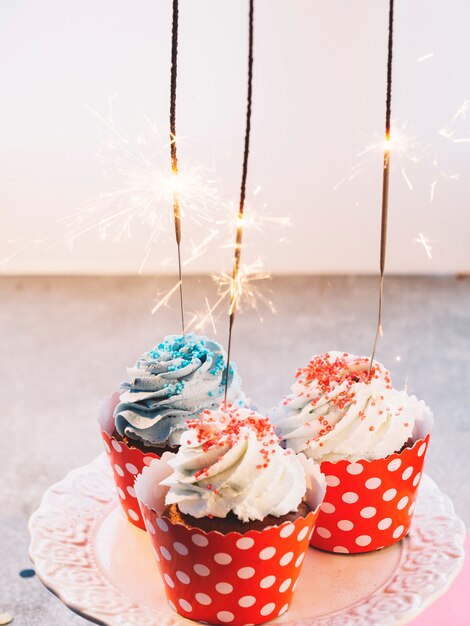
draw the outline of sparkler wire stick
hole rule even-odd
[[[383,298],[384,276],[385,268],[388,218],[389,185],[390,163],[390,138],[391,116],[392,80],[393,40],[393,30],[394,0],[390,0],[389,5],[388,46],[387,75],[386,109],[385,130],[385,139],[383,172],[381,223],[380,256],[380,280],[377,325],[369,367],[369,374],[371,371],[375,356],[378,339],[381,332],[381,325]]]
[[[243,230],[243,221],[246,191],[246,187],[251,127],[252,101],[253,55],[253,32],[254,0],[249,0],[249,28],[248,73],[247,98],[246,121],[242,175],[240,191],[240,197],[237,221],[236,237],[230,296],[229,319],[229,329],[227,359],[227,366],[225,380],[225,391],[224,402],[227,403],[227,396],[229,379],[232,336],[233,326],[237,306],[237,302],[240,292],[238,281],[240,264]]]
[[[179,0],[173,0],[172,25],[171,54],[170,106],[170,149],[173,186],[173,208],[176,240],[177,246],[178,268],[180,303],[182,333],[184,337],[185,331],[183,292],[182,267],[181,256],[181,215],[177,182],[178,169],[177,154],[176,129],[176,103],[177,69],[178,35]]]

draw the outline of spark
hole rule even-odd
[[[292,221],[290,216],[274,215],[269,212],[269,208],[266,203],[259,207],[253,208],[249,207],[250,210],[241,217],[237,214],[232,203],[224,207],[225,211],[225,215],[216,222],[217,225],[226,229],[227,233],[227,242],[221,247],[233,249],[234,245],[232,240],[233,234],[233,230],[237,228],[241,225],[245,231],[250,230],[255,231],[264,235],[268,235],[270,227],[287,228],[292,227]]]
[[[9,255],[0,261],[0,266],[7,264],[9,262],[27,248],[31,245],[31,242],[27,241],[26,242],[15,250]],[[16,242],[22,240],[24,238],[20,238],[15,240],[10,240],[8,243]]]
[[[438,133],[441,136],[455,143],[470,143],[470,138],[468,134],[462,136],[461,131],[462,122],[467,121],[467,115],[470,110],[470,97],[465,99],[461,105],[457,109],[450,121],[441,128]]]
[[[154,245],[163,235],[172,235],[173,215],[171,209],[176,191],[180,202],[181,216],[193,220],[200,228],[215,223],[214,214],[220,203],[213,172],[201,164],[197,164],[182,168],[175,175],[167,162],[166,153],[168,146],[160,138],[155,123],[145,118],[144,126],[136,136],[129,135],[116,124],[112,110],[112,99],[109,99],[107,115],[102,115],[88,106],[108,135],[99,148],[97,159],[104,168],[103,176],[109,189],[59,221],[65,226],[65,233],[56,236],[49,249],[65,241],[72,248],[76,240],[88,233],[96,232],[102,240],[111,240],[114,244],[130,238],[138,228],[145,233],[146,241],[139,273],[142,272]],[[198,246],[198,256],[204,253],[204,246]],[[192,252],[191,261],[196,258]]]
[[[433,181],[430,185],[431,188],[430,193],[430,201],[433,202],[435,190],[438,183],[437,179],[436,181]]]
[[[398,354],[395,358],[396,361],[399,362],[401,361],[401,356],[399,355]]]
[[[433,57],[435,53],[433,52],[426,54],[418,58],[417,61],[419,63],[429,59]]]
[[[417,243],[418,243],[423,246],[424,249],[429,259],[432,259],[432,248],[431,243],[435,243],[435,241],[431,240],[420,232],[418,237],[413,240]]]
[[[257,194],[262,190],[262,186],[260,185],[258,185],[253,192],[253,196],[259,195]]]
[[[208,312],[209,318],[211,322],[214,334],[217,334],[217,332],[210,305],[208,298],[205,295],[205,300]]]
[[[459,107],[454,115],[452,119],[452,123],[455,123],[460,116],[461,118],[465,120],[466,119],[466,115],[470,108],[470,98],[468,98],[464,100],[464,102]]]
[[[413,180],[411,170],[415,170],[420,164],[427,165],[437,172],[435,176],[449,180],[457,179],[457,175],[448,173],[439,168],[438,164],[429,144],[420,143],[418,136],[404,124],[393,120],[390,137],[385,140],[376,133],[374,141],[370,141],[356,153],[357,162],[351,166],[348,173],[333,187],[333,191],[337,191],[344,183],[353,181],[370,168],[380,162],[379,155],[383,155],[384,151],[392,155],[391,168],[399,170],[404,181],[410,191],[414,190]],[[448,125],[438,131],[442,136],[451,137],[453,132]]]
[[[211,229],[208,235],[204,238],[202,242],[196,245],[191,239],[191,245],[190,252],[191,256],[187,257],[183,262],[183,266],[189,265],[196,259],[203,255],[207,248],[207,245],[217,237],[220,231],[216,229]]]
[[[275,306],[271,299],[265,294],[265,290],[258,285],[259,281],[271,280],[271,275],[262,270],[262,261],[259,257],[254,263],[248,266],[243,266],[235,279],[225,272],[211,276],[217,286],[217,297],[213,305],[206,297],[206,311],[198,315],[193,324],[197,331],[202,331],[209,321],[215,330],[215,321],[221,314],[226,312],[224,304],[229,304],[229,313],[236,306],[241,311],[251,309],[255,311],[262,322],[263,320],[261,312],[263,306],[273,313],[277,312]]]
[[[404,179],[408,186],[410,190],[413,190],[413,186],[409,178],[408,177],[406,172],[404,168],[402,168],[401,172]]]
[[[172,295],[179,289],[181,282],[182,281],[178,281],[175,286],[172,287],[157,303],[153,308],[151,311],[152,314],[156,313],[162,306],[167,305],[167,304],[171,298]]]

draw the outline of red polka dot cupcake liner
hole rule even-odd
[[[307,500],[312,510],[306,517],[258,531],[221,533],[217,531],[204,531],[173,523],[161,514],[165,507],[165,495],[168,488],[156,485],[173,471],[166,463],[171,453],[165,453],[161,459],[151,463],[138,478],[135,486],[155,557],[162,577],[169,606],[183,617],[212,624],[229,624],[233,626],[261,624],[282,615],[288,610],[294,593],[325,489],[324,478],[319,471],[312,473],[312,485],[307,494]]]
[[[327,486],[325,498],[321,506],[316,526],[310,541],[311,546],[330,552],[350,554],[373,551],[392,545],[405,537],[410,529],[432,425],[432,415],[423,427],[423,432],[413,445],[386,458],[369,461],[361,460],[356,462],[342,461],[333,462],[325,461],[321,463],[321,471],[325,474]]]
[[[134,489],[134,483],[137,475],[141,473],[144,467],[148,466],[152,460],[160,458],[155,453],[144,453],[136,448],[130,448],[122,441],[117,440],[111,435],[114,431],[114,410],[119,400],[119,394],[116,393],[104,400],[100,407],[98,419],[100,426],[105,450],[112,469],[117,491],[122,509],[129,522],[145,531],[145,525]]]

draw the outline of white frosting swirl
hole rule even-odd
[[[270,417],[283,444],[297,452],[303,451],[307,456],[317,461],[336,461],[342,459],[353,461],[361,459],[369,460],[385,457],[400,450],[415,433],[418,423],[424,419],[429,410],[425,403],[406,393],[392,388],[389,373],[380,363],[375,362],[369,378],[369,358],[331,351],[323,356],[313,357],[308,366],[297,372],[297,380],[291,387],[292,392],[279,407],[272,412]]]
[[[166,504],[176,503],[181,512],[197,518],[206,516],[225,517],[231,510],[241,521],[262,520],[268,515],[281,516],[297,509],[306,492],[306,479],[302,464],[292,451],[281,449],[270,421],[249,409],[229,407],[215,411],[204,411],[198,419],[187,423],[189,430],[182,435],[179,450],[170,463],[175,472],[161,483],[170,487],[166,497]]]

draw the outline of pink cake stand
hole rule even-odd
[[[108,626],[181,626],[195,623],[178,616],[167,604],[163,587],[146,533],[131,525],[123,516],[106,458],[102,455],[86,466],[74,470],[45,493],[40,507],[30,520],[31,543],[30,552],[37,574],[47,588],[57,595],[69,608],[94,622]],[[269,623],[297,626],[395,626],[407,623],[445,592],[459,572],[463,563],[466,531],[462,522],[456,515],[452,503],[428,476],[423,476],[411,533],[404,541],[382,551],[352,556],[325,553],[309,549],[294,600],[288,612]]]

